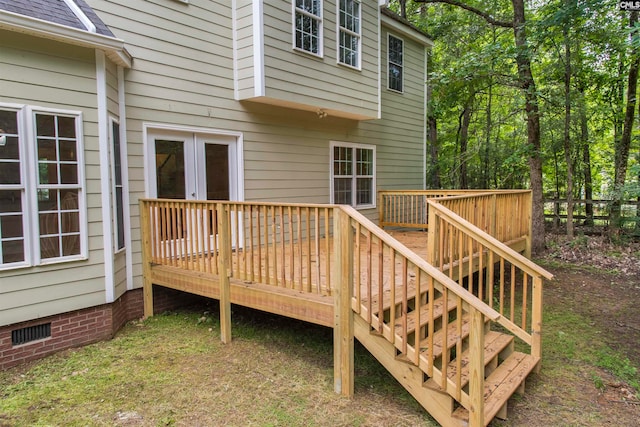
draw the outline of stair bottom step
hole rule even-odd
[[[520,386],[539,361],[537,357],[518,352],[514,352],[485,380],[484,397],[484,425],[486,426],[498,413],[508,400]],[[465,408],[460,406],[453,414],[454,417],[463,420],[469,420],[469,411]]]

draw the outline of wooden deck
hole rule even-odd
[[[434,203],[419,194],[423,220],[411,230],[382,230],[354,210],[343,206],[227,202],[141,201],[145,290],[145,316],[153,315],[153,284],[220,300],[222,340],[227,343],[231,338],[230,304],[235,304],[334,328],[334,390],[349,397],[353,392],[353,339],[359,339],[442,425],[486,425],[494,416],[506,414],[506,399],[521,388],[528,373],[539,366],[541,351],[541,323],[542,279],[552,277],[519,254],[527,251],[529,239],[524,216],[519,223],[499,210],[479,215],[473,206],[508,206],[507,200],[526,207],[522,191],[497,194],[467,194],[438,198],[447,203]],[[514,338],[530,347],[529,353],[514,352]],[[502,242],[482,230],[492,229],[501,236]],[[503,332],[491,331],[492,324]]]

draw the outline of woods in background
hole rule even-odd
[[[534,195],[534,250],[544,248],[544,226],[543,197],[554,196],[567,200],[567,233],[573,236],[572,199],[610,199],[609,232],[616,236],[625,226],[621,213],[621,200],[637,200],[640,196],[640,150],[638,126],[640,114],[640,103],[636,103],[639,59],[638,13],[619,9],[618,2],[607,0],[501,0],[489,3],[477,0],[394,0],[390,7],[430,35],[435,42],[429,60],[430,95],[427,140],[429,160],[426,173],[429,188],[532,188]],[[588,203],[580,221],[589,225],[594,220],[592,207]]]

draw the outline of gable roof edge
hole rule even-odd
[[[93,48],[102,50],[113,62],[126,68],[130,68],[132,64],[132,58],[124,46],[124,41],[114,37],[110,37],[47,21],[3,10],[0,10],[0,29],[27,34],[34,36],[78,46]]]
[[[424,32],[413,25],[408,21],[386,8],[381,8],[381,22],[385,27],[390,28],[399,33],[413,40],[426,46],[431,47],[434,45],[433,41]]]

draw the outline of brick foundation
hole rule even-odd
[[[136,289],[125,293],[119,299],[112,303],[33,320],[0,327],[0,370],[1,370],[44,357],[50,354],[70,348],[77,347],[112,338],[116,332],[128,322],[143,316],[143,298],[142,289]],[[165,288],[154,286],[154,312],[157,313],[190,305],[202,301],[201,297]],[[13,347],[11,335],[13,330],[47,323],[51,323],[51,337],[19,345]]]

